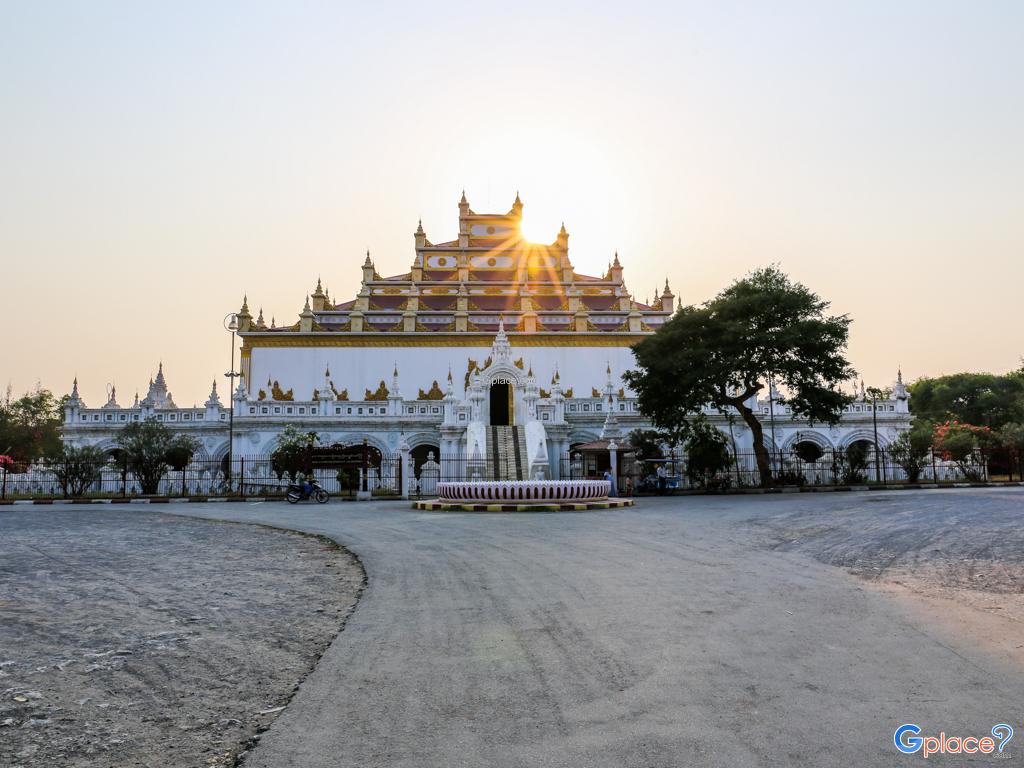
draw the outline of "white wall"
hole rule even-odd
[[[400,389],[406,399],[415,399],[418,389],[428,390],[435,379],[444,391],[450,366],[457,395],[461,396],[468,360],[473,358],[481,366],[492,351],[488,343],[477,347],[315,347],[253,348],[251,355],[251,381],[245,383],[252,393],[266,387],[267,378],[278,381],[285,391],[292,387],[296,400],[311,399],[314,389],[322,386],[324,370],[330,366],[332,381],[339,392],[347,387],[350,401],[362,399],[366,389],[376,390],[381,380],[390,388],[393,368],[398,364]],[[521,356],[527,369],[531,364],[540,386],[549,389],[551,377],[557,364],[563,388],[572,387],[576,397],[589,397],[593,386],[603,390],[606,379],[606,366],[610,361],[615,389],[623,386],[621,372],[635,366],[632,351],[626,347],[513,347],[512,358],[517,361]]]

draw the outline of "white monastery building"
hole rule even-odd
[[[236,316],[242,349],[239,384],[231,397],[234,419],[214,388],[203,408],[179,408],[168,393],[162,365],[144,398],[125,408],[117,403],[114,391],[103,407],[88,408],[78,395],[77,381],[65,408],[64,440],[113,448],[118,428],[131,421],[154,418],[197,437],[203,447],[199,458],[217,460],[229,453],[229,423],[233,421],[232,455],[268,455],[287,424],[318,433],[322,445],[359,446],[365,440],[384,455],[410,447],[418,467],[432,451],[443,467],[446,461],[486,471],[500,464],[516,477],[560,477],[562,458],[576,445],[612,440],[622,442],[632,429],[650,427],[620,375],[635,365],[630,347],[665,323],[677,308],[668,281],[649,303],[638,302],[628,290],[617,253],[602,276],[587,276],[574,271],[564,225],[550,245],[531,244],[521,236],[522,204],[518,195],[507,214],[478,214],[462,194],[456,239],[432,243],[420,225],[414,233],[414,256],[409,272],[381,277],[367,252],[359,292],[353,300],[335,303],[318,282],[293,325],[266,324],[261,310],[254,319],[245,300]],[[873,404],[861,393],[836,426],[808,424],[768,395],[757,403],[772,454],[789,454],[799,442],[827,449],[875,439],[884,448],[909,423],[908,394],[900,376],[887,399]],[[751,434],[740,421],[710,408],[706,416],[734,438],[738,453],[751,453]]]

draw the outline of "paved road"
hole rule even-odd
[[[283,504],[174,506],[176,512],[284,525],[332,536],[363,558],[370,584],[349,623],[246,764],[263,768],[338,766],[538,766],[592,768],[704,766],[890,766],[912,758],[898,755],[890,743],[895,726],[910,720],[931,731],[983,736],[995,722],[1020,723],[1024,676],[971,649],[947,645],[895,604],[841,569],[763,546],[763,529],[747,521],[807,508],[828,515],[881,497],[909,513],[959,492],[963,501],[1022,507],[1024,493],[988,490],[643,500],[634,510],[537,515],[476,515],[415,512],[399,504],[339,504],[291,507]],[[944,758],[944,765],[964,764],[964,758]]]

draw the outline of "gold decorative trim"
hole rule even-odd
[[[491,348],[494,334],[463,332],[451,335],[438,333],[392,333],[384,334],[289,334],[285,336],[247,336],[243,338],[243,359],[247,360],[253,348],[292,347],[480,347]],[[511,347],[630,347],[646,338],[649,334],[638,333],[622,334],[614,332],[582,333],[569,332],[512,335],[508,336]]]

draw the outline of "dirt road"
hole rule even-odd
[[[934,566],[932,532],[937,531],[950,557],[990,554],[1009,567],[1020,561],[1020,540],[1008,534],[1018,523],[1024,495],[1019,489],[645,499],[634,509],[583,514],[491,515],[418,513],[401,504],[354,504],[291,508],[279,505],[190,507],[188,512],[291,525],[335,537],[361,557],[370,582],[351,620],[245,765],[260,768],[477,766],[605,768],[704,766],[892,766],[904,758],[892,746],[893,730],[904,722],[920,723],[928,732],[985,735],[996,722],[1019,724],[1024,669],[949,625],[944,614],[930,614],[878,589],[879,580],[849,573]],[[989,613],[1005,633],[1020,627]],[[965,765],[964,757],[944,757],[943,765]]]

